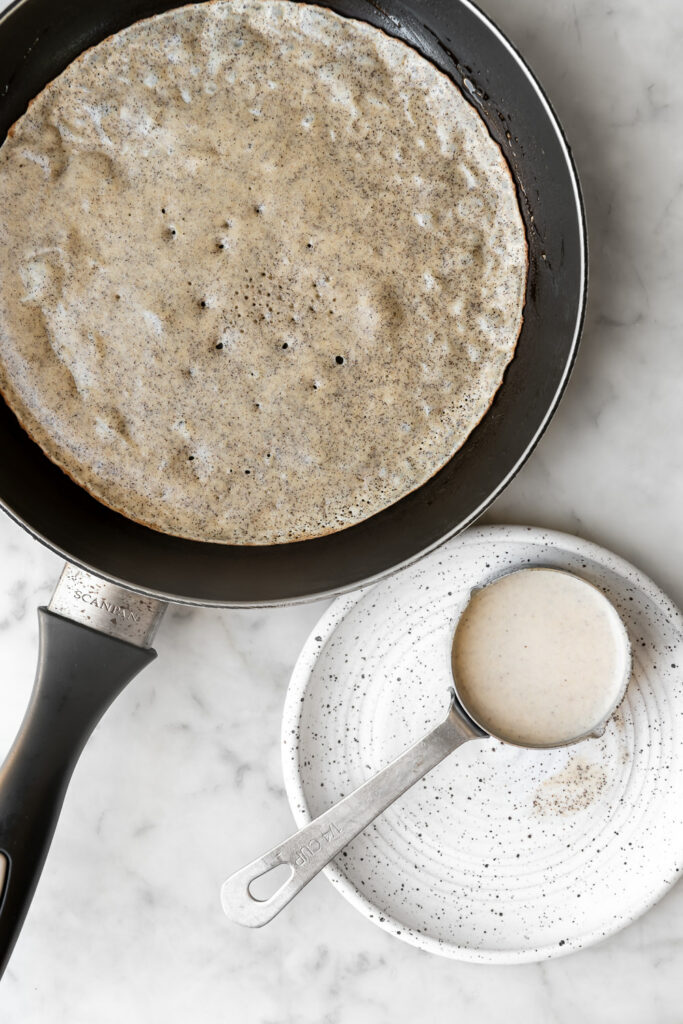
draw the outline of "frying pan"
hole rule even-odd
[[[205,544],[164,535],[124,518],[93,499],[45,457],[0,399],[0,502],[9,515],[68,562],[48,608],[40,608],[40,647],[36,680],[27,713],[0,775],[0,972],[6,965],[37,884],[73,767],[91,730],[120,689],[156,656],[150,645],[166,602],[232,606],[274,605],[333,594],[379,578],[411,562],[473,522],[509,482],[531,452],[557,406],[575,356],[585,307],[586,241],[581,194],[570,153],[550,104],[519,54],[490,21],[467,0],[334,0],[326,4],[341,14],[361,18],[406,41],[453,78],[481,114],[510,163],[526,225],[530,263],[524,322],[516,353],[491,408],[460,451],[429,482],[379,514],[340,533],[288,545],[246,547]],[[86,48],[139,19],[179,5],[168,0],[18,0],[0,16],[0,141],[36,94]]]

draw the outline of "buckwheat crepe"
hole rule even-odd
[[[486,412],[503,378],[521,327],[527,268],[524,228],[508,166],[477,112],[448,78],[406,45],[361,22],[286,0],[218,0],[174,10],[134,25],[83,54],[37,97],[0,150],[0,389],[25,428],[52,460],[100,501],[151,528],[188,538],[238,544],[283,543],[339,530],[378,512],[426,481],[454,454]]]

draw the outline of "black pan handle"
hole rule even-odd
[[[156,657],[155,650],[138,646],[67,619],[45,608],[39,608],[40,638],[38,667],[30,703],[16,739],[0,771],[0,859],[0,886],[0,977],[4,971],[28,910],[52,839],[68,783],[77,760],[90,733],[114,698],[133,677]]]

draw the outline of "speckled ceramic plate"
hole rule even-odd
[[[447,707],[452,632],[472,586],[488,581],[502,571],[535,563],[573,570],[605,590],[627,623],[634,649],[634,673],[624,702],[602,737],[556,751],[528,752],[490,740],[473,741],[458,750],[355,839],[325,871],[333,885],[371,920],[393,934],[431,952],[469,961],[505,963],[539,960],[576,950],[615,932],[647,909],[678,879],[683,852],[683,618],[666,596],[635,568],[601,548],[568,535],[518,527],[491,527],[468,531],[415,566],[375,586],[337,600],[318,623],[296,664],[287,696],[283,727],[283,756],[287,793],[299,827],[354,789],[437,723]]]

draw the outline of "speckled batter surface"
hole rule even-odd
[[[215,0],[142,21],[86,52],[37,98],[0,150],[0,388],[22,423],[49,456],[97,498],[126,515],[168,533],[202,540],[251,544],[279,543],[334,531],[372,515],[423,483],[451,457],[486,412],[512,357],[521,326],[527,267],[526,237],[508,166],[479,116],[450,81],[410,48],[371,27],[318,8],[273,0]]]
[[[594,584],[612,601],[630,633],[634,672],[625,698],[602,736],[560,749],[528,751],[488,739],[466,742],[351,842],[324,873],[353,905],[388,932],[429,951],[464,960],[501,964],[543,960],[592,944],[634,920],[679,879],[683,857],[683,618],[668,598],[637,569],[602,548],[566,534],[518,527],[499,526],[469,530],[414,566],[370,588],[335,600],[316,626],[297,663],[287,695],[282,732],[283,770],[289,798],[298,827],[331,807],[440,722],[448,706],[453,632],[472,590],[513,569],[539,564],[570,570]]]

